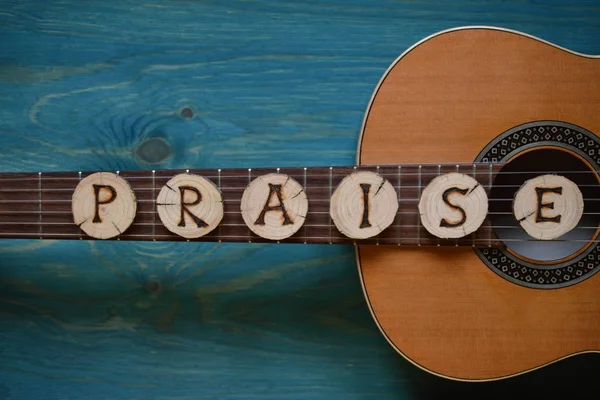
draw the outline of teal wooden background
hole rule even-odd
[[[161,168],[343,165],[353,163],[362,116],[375,85],[390,63],[411,44],[439,30],[467,24],[496,25],[523,31],[581,52],[600,53],[600,6],[597,1],[443,1],[341,0],[293,2],[248,0],[242,1],[5,1],[0,1],[0,171],[111,170]],[[476,385],[447,381],[422,372],[394,353],[376,329],[361,294],[352,248],[343,246],[90,242],[2,240],[0,248],[0,399],[197,399],[433,398],[460,395],[502,396],[524,390],[552,393],[593,386],[600,359],[594,356],[576,358],[509,381]]]

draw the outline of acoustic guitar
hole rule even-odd
[[[271,242],[275,245],[322,243],[354,245],[365,297],[376,323],[393,348],[417,366],[439,376],[468,381],[494,380],[524,373],[572,355],[600,351],[600,245],[597,238],[600,219],[600,137],[600,63],[592,57],[578,54],[521,33],[488,27],[467,27],[442,32],[421,41],[401,55],[383,76],[372,97],[364,119],[355,166],[322,167],[131,171],[0,173],[0,238]]]

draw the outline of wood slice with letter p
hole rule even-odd
[[[303,188],[297,181],[285,174],[272,173],[257,177],[248,185],[243,194],[241,202],[241,212],[246,225],[257,235],[270,240],[282,240],[296,233],[303,224],[308,211],[308,200]]]
[[[204,236],[216,228],[223,218],[224,213],[223,200],[220,192],[212,182],[204,177],[192,174],[179,174],[169,180],[162,188],[157,198],[157,211],[164,226],[170,231],[178,235],[189,239]]]
[[[128,182],[114,173],[106,172],[99,172],[90,175],[80,181],[72,196],[72,210],[74,221],[88,236],[98,239],[107,239],[115,237],[123,233],[131,224],[135,217],[137,208],[136,197]]]

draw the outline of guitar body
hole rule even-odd
[[[483,262],[481,254],[470,248],[441,248],[374,246],[358,246],[357,256],[364,292],[375,321],[391,345],[412,363],[434,374],[461,380],[493,380],[527,372],[572,355],[600,350],[600,274],[591,274],[575,284],[529,287],[506,279]],[[480,153],[503,133],[523,124],[538,121],[559,121],[575,125],[595,134],[600,132],[600,60],[570,52],[534,38],[513,32],[488,28],[468,28],[441,33],[422,41],[398,59],[380,82],[365,117],[358,156],[359,164],[464,162],[476,160]],[[541,135],[539,141],[500,160],[504,162],[536,146],[553,147],[553,142]],[[539,262],[539,272],[552,271],[564,264]],[[524,265],[537,264],[530,260],[523,260]],[[577,261],[579,253],[567,258]]]

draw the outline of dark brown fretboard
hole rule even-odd
[[[207,235],[191,241],[256,242],[272,242],[256,235],[246,226],[240,212],[240,203],[243,191],[251,180],[263,174],[278,172],[289,175],[304,187],[309,203],[309,209],[304,224],[297,233],[281,242],[298,243],[358,243],[388,245],[424,245],[495,246],[499,245],[487,220],[475,233],[460,239],[441,240],[429,234],[421,225],[418,210],[418,203],[422,190],[432,179],[441,174],[458,171],[474,177],[489,193],[493,178],[500,168],[500,164],[454,164],[450,165],[339,167],[228,169],[137,171],[118,171],[119,175],[130,183],[137,198],[137,213],[133,224],[116,240],[188,241],[163,227],[157,212],[155,201],[162,186],[175,175],[188,172],[209,178],[223,193],[225,215],[219,226]],[[77,239],[90,239],[73,221],[71,206],[72,195],[79,181],[93,172],[44,172],[40,173],[0,173],[0,238]],[[339,181],[356,170],[366,170],[376,172],[389,181],[398,193],[399,208],[393,224],[375,237],[358,241],[346,237],[337,230],[329,214],[330,198]]]

